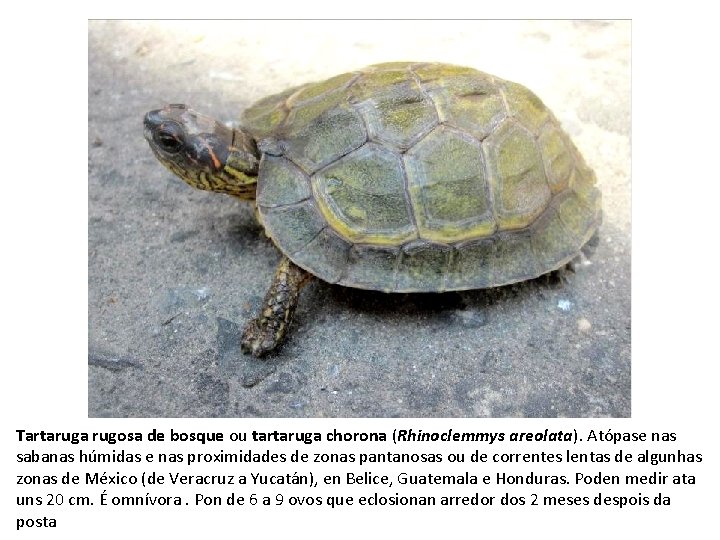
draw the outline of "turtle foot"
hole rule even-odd
[[[301,289],[311,278],[310,274],[292,263],[287,257],[283,257],[277,268],[273,281],[265,297],[262,310],[258,317],[248,323],[244,330],[241,342],[241,348],[243,352],[251,354],[256,357],[261,357],[274,350],[282,341],[292,320],[293,313],[297,305]]]

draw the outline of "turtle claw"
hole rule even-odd
[[[256,357],[263,357],[276,348],[279,342],[276,338],[275,332],[267,325],[263,325],[258,319],[254,319],[247,324],[243,332],[241,343],[241,350]]]

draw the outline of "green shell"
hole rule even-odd
[[[272,241],[295,263],[328,282],[361,288],[398,292],[458,290],[492,287],[536,277],[565,265],[594,234],[601,220],[600,197],[593,173],[552,114],[537,97],[523,86],[468,68],[442,64],[396,63],[373,66],[263,99],[244,112],[242,125],[255,136],[262,155],[256,196],[260,217]]]

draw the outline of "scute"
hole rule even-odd
[[[556,194],[568,188],[570,175],[574,166],[573,154],[567,148],[564,140],[565,138],[559,127],[554,124],[548,124],[541,134],[538,140],[545,167],[548,184],[553,194]]]
[[[346,268],[351,244],[342,239],[327,226],[319,233],[301,250],[293,254],[299,264],[313,269],[315,275],[328,282],[333,283],[339,281]]]
[[[525,87],[469,68],[444,64],[395,62],[374,66],[295,88],[265,99],[250,107],[243,116],[243,124],[256,138],[262,154],[257,199],[259,213],[269,236],[295,263],[327,281],[353,287],[396,292],[457,290],[492,287],[532,278],[566,264],[596,231],[600,221],[600,196],[594,174],[543,102]]]
[[[488,151],[488,161],[490,165],[499,230],[518,229],[526,227],[540,215],[547,207],[551,194],[545,175],[542,158],[532,135],[521,126],[513,122],[506,122],[488,138],[486,147]]]
[[[539,267],[532,243],[533,234],[526,233],[506,234],[497,238],[495,242],[495,251],[492,263],[492,283],[514,282],[526,279],[525,276],[538,274]]]
[[[573,243],[582,245],[586,242],[594,231],[593,227],[596,220],[596,209],[586,204],[577,194],[571,192],[557,205],[557,212],[565,230],[567,230],[573,237]]]
[[[509,81],[503,81],[499,86],[507,104],[510,116],[515,119],[535,135],[539,133],[540,129],[550,118],[551,114],[540,99],[532,92],[523,86]]]
[[[308,178],[299,168],[287,159],[283,157],[272,156],[265,154],[261,159],[260,175],[256,197],[257,204],[262,207],[272,207],[293,204],[310,198],[311,194]]]
[[[365,128],[359,113],[349,106],[336,106],[325,110],[320,114],[297,126],[293,125],[289,126],[289,134],[285,142],[285,155],[309,174],[336,160],[365,143],[367,139]]]
[[[566,229],[561,218],[556,209],[553,209],[547,213],[543,217],[544,224],[538,228],[538,232],[532,236],[533,248],[536,256],[541,268],[551,267],[559,260],[569,260],[573,255],[577,253],[577,245],[572,231]]]
[[[313,175],[311,182],[318,205],[329,224],[345,238],[353,242],[363,242],[379,244],[398,244],[416,237],[405,194],[404,179],[401,160],[396,154],[376,144],[367,144]]]
[[[436,245],[425,242],[416,242],[406,245],[403,249],[396,273],[395,290],[404,292],[417,290],[432,291],[439,291],[444,289],[444,279],[450,260],[452,248],[440,244]]]
[[[399,67],[393,66],[385,66],[388,68],[383,70],[383,66],[375,66],[375,69],[367,70],[353,85],[349,92],[349,97],[352,102],[356,104],[367,100],[384,99],[396,92],[406,89],[412,78],[410,71],[404,66]]]
[[[391,292],[395,291],[395,273],[400,255],[400,249],[395,247],[377,246],[365,244],[355,245],[350,249],[347,270],[344,278],[340,283],[344,285],[367,289],[380,290]]]
[[[477,288],[484,288],[493,286],[492,275],[492,268],[495,246],[495,242],[491,237],[483,240],[472,242],[456,248],[448,273],[445,284],[447,290],[461,290]]]
[[[352,80],[359,75],[351,72],[333,77],[322,82],[303,86],[293,93],[291,95],[288,100],[288,106],[293,107],[300,103],[343,88],[348,86]]]
[[[305,249],[327,225],[317,210],[312,199],[295,205],[275,207],[265,207],[259,206],[260,214],[267,233],[274,239],[283,252],[292,257],[295,254]]]
[[[446,128],[438,128],[407,152],[404,159],[408,178],[408,187],[420,237],[431,241],[448,243],[486,236],[492,233],[495,227],[483,154],[480,143],[460,132]]]
[[[422,90],[419,85],[413,78],[397,83],[385,88],[379,89],[369,98],[358,102],[357,106],[362,112],[366,120],[369,138],[401,150],[406,150],[438,124],[438,113],[433,102]]]
[[[310,85],[301,85],[301,86],[290,88],[278,94],[269,96],[258,101],[252,106],[244,111],[241,120],[242,125],[247,129],[258,139],[262,138],[269,135],[277,130],[281,124],[283,124],[289,113],[289,109],[286,104],[287,99],[292,95],[302,89]]]
[[[470,134],[481,141],[491,134],[495,129],[508,115],[502,95],[496,86],[492,77],[484,74],[472,73],[467,70],[449,70],[445,69],[435,70],[426,68],[418,71],[419,76],[425,83],[426,90],[437,107],[439,118],[442,123]],[[445,72],[449,73],[445,77],[440,75]]]

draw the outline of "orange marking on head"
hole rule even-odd
[[[206,140],[202,139],[202,141],[201,141],[203,145],[207,150],[212,160],[214,168],[218,170],[222,167],[221,163],[218,159],[213,150],[211,146]]]
[[[206,143],[206,146],[213,162],[213,164],[216,169],[220,169],[222,165],[214,153],[210,145]]]

